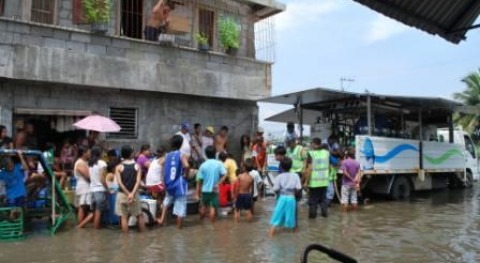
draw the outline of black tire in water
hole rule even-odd
[[[466,172],[466,176],[465,181],[463,184],[465,188],[469,188],[473,187],[473,176],[471,172],[467,170]]]
[[[400,200],[407,199],[410,197],[411,193],[411,185],[409,181],[406,177],[402,176],[399,176],[395,178],[395,179],[390,190],[390,195],[391,199],[396,200]]]

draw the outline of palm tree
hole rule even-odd
[[[454,93],[453,97],[468,106],[480,106],[480,67],[477,71],[473,72],[468,75],[461,81],[467,85],[466,89],[462,92]],[[460,125],[468,131],[473,132],[476,127],[478,122],[480,119],[480,111],[475,114],[457,114],[454,119],[456,124]]]

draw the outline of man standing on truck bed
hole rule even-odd
[[[327,190],[329,183],[330,173],[329,175],[330,167],[330,155],[329,151],[321,146],[321,139],[315,137],[312,141],[313,150],[308,153],[306,175],[304,186],[308,187],[309,191],[309,198],[308,202],[309,206],[309,218],[312,219],[316,218],[318,205],[321,207],[321,214],[324,218],[328,216],[327,210],[328,206],[328,202],[326,198]]]

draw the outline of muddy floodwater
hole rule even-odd
[[[480,186],[476,185],[473,189],[435,192],[418,194],[409,202],[373,201],[355,213],[341,213],[337,204],[331,209],[330,217],[311,220],[306,219],[307,207],[303,205],[300,212],[300,233],[280,233],[273,239],[267,238],[268,223],[274,204],[273,198],[260,201],[255,222],[235,224],[230,217],[219,219],[214,226],[205,221],[202,225],[196,216],[188,217],[185,228],[179,231],[171,223],[165,227],[150,228],[146,233],[137,233],[133,231],[127,235],[123,235],[116,229],[92,230],[64,230],[52,237],[39,234],[32,236],[21,242],[9,243],[0,243],[0,263],[37,262],[79,262],[212,262],[299,262],[301,253],[307,244],[318,243],[332,247],[352,256],[361,262],[480,262]],[[334,262],[319,254],[312,254],[310,262]]]

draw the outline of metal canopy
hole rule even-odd
[[[465,36],[468,30],[480,27],[480,24],[474,25],[475,21],[480,14],[480,0],[353,0],[368,7],[373,10],[403,23],[434,35],[438,35],[450,42],[457,44],[462,40],[466,40]]]
[[[377,112],[381,112],[389,114],[396,113],[400,113],[407,119],[417,120],[419,111],[423,112],[425,119],[433,123],[446,121],[447,116],[454,112],[463,112],[470,113],[476,109],[466,108],[459,102],[443,98],[431,97],[398,96],[367,93],[356,93],[339,91],[322,88],[303,91],[262,99],[261,102],[284,104],[295,106],[294,108],[267,118],[266,121],[281,122],[297,121],[300,117],[300,108],[304,124],[310,124],[317,123],[319,118],[324,113],[366,113],[368,98],[370,98],[372,108]]]
[[[294,105],[299,105],[307,109],[311,107],[319,106],[347,101],[353,101],[357,100],[364,101],[369,96],[371,97],[373,102],[384,104],[391,107],[407,106],[413,108],[434,109],[444,109],[454,111],[460,106],[463,106],[460,102],[438,97],[427,97],[405,96],[386,95],[370,93],[356,93],[320,88],[314,89],[270,97],[269,98],[261,99],[260,102]]]

